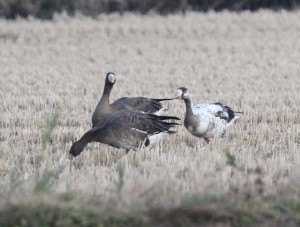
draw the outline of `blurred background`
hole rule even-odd
[[[43,19],[51,19],[55,13],[66,12],[70,15],[74,15],[76,12],[94,17],[102,13],[109,13],[116,12],[122,14],[125,12],[135,12],[145,14],[152,12],[164,15],[171,13],[183,13],[187,10],[206,12],[210,10],[221,11],[221,10],[238,11],[247,10],[254,11],[262,9],[282,10],[280,9],[291,10],[298,9],[300,5],[300,0],[0,0],[0,17],[4,17],[10,19],[14,19],[17,17],[26,17],[31,16]]]

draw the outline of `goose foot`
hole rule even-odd
[[[204,137],[204,139],[208,145],[210,143],[210,139],[206,137]]]

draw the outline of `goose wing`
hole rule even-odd
[[[118,133],[118,129],[122,128],[122,130],[126,133],[133,129],[136,131],[146,132],[149,136],[158,132],[168,131],[172,128],[179,124],[175,121],[180,119],[176,117],[170,116],[159,116],[152,114],[145,114],[140,112],[127,109],[126,111],[118,111],[113,113],[109,115],[106,127],[108,127],[114,131],[114,132]]]
[[[102,122],[93,128],[95,131],[99,130],[101,137],[95,137],[96,141],[108,144],[114,147],[121,148],[127,148],[134,149],[139,147],[143,142],[147,146],[150,142],[148,138],[149,136],[161,133],[171,134],[177,132],[171,129],[179,123],[173,122],[167,122],[171,120],[174,121],[179,120],[179,118],[170,116],[158,116],[151,114],[146,114],[131,110],[127,109],[126,111],[117,111],[110,114],[105,117]]]
[[[125,107],[123,106],[128,106],[136,110],[141,111],[145,113],[154,113],[159,111],[163,108],[160,102],[163,101],[168,100],[172,100],[170,99],[156,99],[141,97],[122,97],[114,102],[113,104],[112,102],[112,106],[114,110],[120,110]]]
[[[226,121],[228,124],[235,116],[234,111],[228,106],[225,105],[219,102],[215,103],[207,104],[199,104],[194,106],[193,108],[193,112],[197,115],[208,115],[212,116],[216,118],[222,119]]]

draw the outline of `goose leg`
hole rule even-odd
[[[204,137],[204,139],[208,145],[210,143],[210,139],[206,137]]]

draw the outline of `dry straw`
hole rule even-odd
[[[0,19],[1,34],[0,41],[1,88],[0,125],[1,130],[0,143],[0,195],[17,201],[26,199],[35,192],[46,189],[53,193],[74,192],[87,201],[116,199],[126,205],[147,206],[178,204],[186,194],[195,194],[210,190],[221,193],[246,192],[261,197],[279,195],[281,187],[293,187],[299,180],[300,153],[299,110],[300,72],[299,68],[300,50],[299,34],[300,30],[299,12],[276,12],[261,11],[256,13],[217,13],[176,15],[164,17],[154,15],[145,17],[129,14],[122,17],[116,15],[102,16],[95,20],[83,17],[71,18],[57,16],[54,21],[24,20],[8,21]],[[84,152],[71,162],[66,155],[72,143],[91,127],[91,114],[101,94],[105,75],[109,71],[115,72],[117,77],[111,100],[124,96],[143,96],[159,98],[169,98],[178,86],[185,86],[192,92],[194,103],[221,101],[235,109],[244,112],[243,118],[231,128],[226,138],[214,140],[208,147],[203,141],[192,136],[183,128],[179,128],[179,133],[164,140],[152,147],[125,155],[123,151],[101,144],[90,144]],[[183,117],[185,105],[178,101],[172,101],[167,104],[171,114]],[[55,113],[60,114],[52,133],[44,137],[46,122]]]

